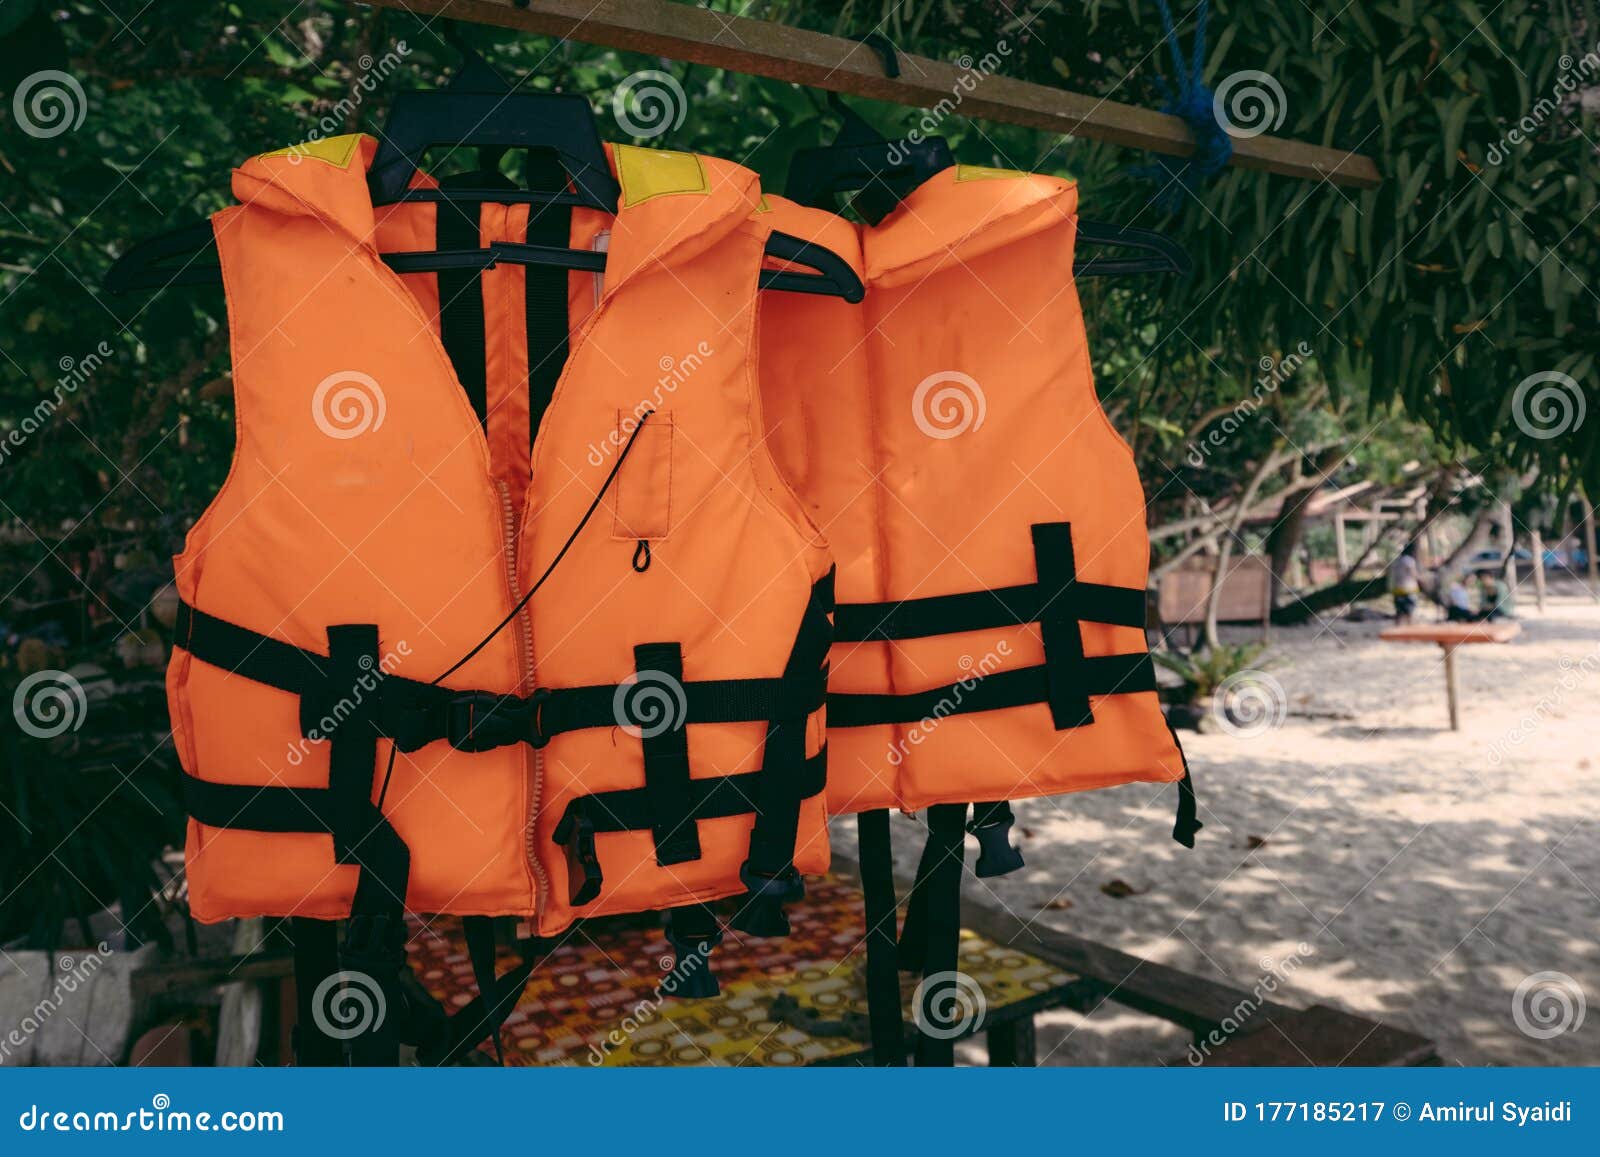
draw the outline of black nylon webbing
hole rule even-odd
[[[529,443],[531,449],[568,356],[568,270],[554,266],[532,265],[525,267],[525,312],[528,361]],[[527,243],[563,247],[570,245],[571,207],[563,204],[531,205],[526,234]],[[564,191],[569,181],[558,156],[544,150],[530,150],[527,155],[526,185],[530,190]]]
[[[487,402],[485,316],[481,269],[450,269],[437,272],[440,303],[440,338],[461,385],[481,423],[486,420]],[[439,202],[436,208],[436,249],[477,249],[481,247],[480,204]],[[505,180],[499,174],[471,173],[452,175],[440,180],[440,188],[461,187],[476,188],[491,187]]]
[[[339,1040],[324,1031],[325,1019],[316,1015],[315,995],[324,981],[338,969],[336,922],[295,916],[290,923],[293,946],[296,1001],[296,1019],[293,1033],[295,1061],[297,1067],[328,1067],[342,1065],[343,1051]]]
[[[1051,684],[1047,664],[1001,671],[967,682],[902,695],[838,693],[828,695],[828,726],[846,727],[888,723],[915,723],[923,720],[1049,702]],[[1092,657],[1082,659],[1082,685],[1091,696],[1156,690],[1155,668],[1148,652]]]
[[[960,922],[960,898],[964,857],[965,824],[968,808],[966,804],[934,805],[928,809],[929,836],[924,858],[929,864],[920,888],[923,937],[921,1000],[918,1011],[919,1031],[915,1056],[917,1067],[951,1067],[954,1062],[953,1012],[948,990],[957,986]]]
[[[874,1064],[883,1067],[899,1067],[905,1065],[905,1036],[897,962],[897,910],[893,873],[890,820],[888,810],[882,809],[857,813],[860,882],[862,886],[866,927],[866,993]]]
[[[361,683],[372,680],[378,669],[379,630],[372,623],[328,626],[329,670],[324,696],[334,704],[329,711],[342,717],[330,743],[329,787],[333,812],[333,844],[336,863],[356,863],[354,849],[368,825],[379,735],[375,703]]]
[[[536,699],[436,686],[390,674],[382,676],[375,713],[382,734],[395,738],[400,749],[408,752],[447,736],[450,704],[478,696],[495,702],[488,725],[498,727],[506,744],[533,738],[533,727],[545,738],[572,730],[615,727],[618,684],[542,690]],[[180,602],[175,643],[201,661],[305,698],[314,722],[330,687],[336,700],[346,690],[332,681],[329,658],[242,627]],[[819,662],[817,669],[779,678],[702,680],[682,683],[688,723],[758,722],[811,714],[824,704],[826,679]]]
[[[1032,529],[1039,589],[1046,595],[1040,621],[1048,685],[1047,701],[1057,730],[1085,726],[1092,723],[1082,630],[1075,610],[1073,593],[1077,579],[1070,525],[1064,523],[1036,524]]]
[[[879,603],[840,604],[835,615],[835,641],[901,640],[1020,625],[1038,621],[1055,593],[1036,583],[1017,586]],[[1070,610],[1078,620],[1132,627],[1144,627],[1146,619],[1145,591],[1139,589],[1079,582],[1070,594]]]
[[[758,805],[750,842],[748,869],[759,876],[774,877],[791,872],[798,831],[806,764],[806,741],[809,712],[786,711],[770,714],[763,756],[763,774],[758,783]],[[783,680],[799,682],[820,678],[825,686],[827,657],[831,642],[830,604],[825,601],[827,586],[820,583],[813,587],[784,671]]]
[[[701,859],[697,826],[692,814],[691,780],[687,731],[675,701],[668,694],[665,702],[655,703],[661,712],[647,721],[640,721],[646,793],[649,802],[656,863],[662,867]],[[647,643],[634,647],[635,665],[640,677],[637,687],[649,687],[654,682],[662,693],[683,686],[683,653],[678,643]]]

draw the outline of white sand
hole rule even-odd
[[[1577,984],[1563,1006],[1547,994],[1533,1001],[1529,1026],[1577,1018],[1576,1000],[1600,1001],[1600,606],[1574,585],[1554,594],[1541,617],[1523,587],[1523,636],[1507,646],[1474,646],[1458,653],[1463,703],[1462,731],[1448,732],[1439,648],[1379,642],[1379,624],[1328,623],[1274,632],[1272,669],[1292,712],[1282,725],[1251,736],[1184,733],[1206,827],[1192,853],[1168,839],[1175,791],[1139,785],[1018,805],[1027,868],[999,881],[967,880],[967,895],[1146,958],[1249,989],[1265,980],[1278,986],[1273,999],[1299,1007],[1324,1002],[1434,1039],[1447,1064],[1600,1064],[1600,1008],[1588,1008],[1582,1025],[1539,1040],[1518,1028],[1513,993],[1529,974],[1558,971]],[[1040,1051],[1050,1064],[1182,1064],[1188,1034],[1162,1021],[1110,1005],[1088,1017],[1058,1012],[1040,1020]],[[896,850],[908,871],[920,846],[921,825],[900,819]],[[1100,891],[1111,880],[1126,881],[1140,893],[1120,900]],[[835,829],[841,849],[853,848],[853,824]],[[1296,717],[1301,711],[1350,713],[1351,719]]]

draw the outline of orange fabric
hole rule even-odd
[[[830,565],[824,544],[767,457],[754,378],[755,279],[768,229],[749,217],[759,195],[752,172],[702,157],[708,188],[701,195],[655,196],[608,215],[575,210],[571,243],[610,250],[605,277],[571,276],[570,354],[530,454],[521,268],[501,267],[484,278],[490,416],[482,427],[439,340],[437,276],[393,274],[378,251],[433,247],[434,206],[420,202],[373,211],[364,179],[375,145],[362,137],[348,164],[289,153],[253,158],[234,173],[239,204],[214,218],[228,302],[237,407],[237,444],[231,474],[175,559],[179,592],[190,605],[253,630],[326,654],[328,624],[377,623],[386,671],[426,682],[448,668],[496,626],[559,552],[617,461],[619,416],[653,406],[672,448],[628,459],[617,480],[628,511],[599,511],[528,608],[446,684],[500,692],[619,683],[633,672],[636,643],[679,641],[687,681],[781,675],[813,586]],[[661,908],[741,893],[751,816],[700,822],[701,861],[660,868],[648,832],[597,835],[606,888],[578,913],[568,905],[565,854],[551,833],[573,796],[644,785],[641,741],[618,728],[561,733],[539,752],[524,744],[465,754],[440,741],[396,758],[383,809],[412,853],[407,906],[414,911],[533,916],[545,936],[584,916]],[[205,779],[249,785],[326,786],[329,744],[301,739],[296,697],[206,664],[177,649],[167,677],[176,741],[186,772]],[[337,917],[347,914],[358,869],[334,864],[331,837],[213,828],[190,822],[187,855],[192,910],[202,922],[253,915]],[[689,724],[692,777],[703,779],[762,767],[764,724]],[[794,863],[804,873],[827,867],[822,797],[804,806]],[[661,534],[647,573],[633,571],[634,541],[613,536],[607,523],[641,517]],[[525,235],[526,206],[485,206],[483,239]],[[823,747],[822,711],[808,721],[808,755]],[[694,353],[680,381],[661,369]],[[381,742],[376,773],[391,757]]]
[[[883,603],[1029,584],[1038,578],[1030,529],[1035,523],[1070,522],[1079,580],[1144,590],[1149,560],[1143,494],[1130,451],[1103,414],[1094,390],[1084,322],[1071,274],[1078,190],[1071,182],[1020,173],[972,180],[957,166],[924,182],[880,225],[850,227],[839,218],[768,194],[765,221],[774,229],[817,240],[853,227],[867,296],[861,306],[794,294],[769,294],[762,303],[762,386],[775,455],[836,550],[838,604]],[[1092,725],[1056,730],[1047,704],[930,717],[916,723],[831,728],[828,795],[830,812],[1025,798],[1144,780],[1173,781],[1183,776],[1182,762],[1153,691],[1091,696]],[[892,641],[836,642],[831,653],[830,693],[904,694],[942,688],[1045,662],[1040,626],[1030,625]],[[1084,622],[1084,654],[1095,656],[1145,651],[1141,629]]]

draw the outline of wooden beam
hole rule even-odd
[[[400,0],[370,0],[373,4],[663,57],[869,98],[919,107],[951,106],[961,115],[1098,140],[1160,154],[1188,157],[1194,150],[1192,135],[1180,119],[1155,111],[992,74],[981,76],[956,64],[901,53],[899,78],[887,78],[876,50],[854,40],[662,0]],[[1235,138],[1232,164],[1243,168],[1361,188],[1377,187],[1382,178],[1369,156],[1263,135]]]

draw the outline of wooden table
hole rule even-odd
[[[1443,650],[1450,729],[1459,731],[1459,699],[1455,657],[1455,650],[1462,645],[1493,643],[1507,643],[1522,631],[1518,622],[1502,620],[1466,623],[1415,624],[1388,628],[1379,633],[1383,641],[1411,643],[1437,643]]]

